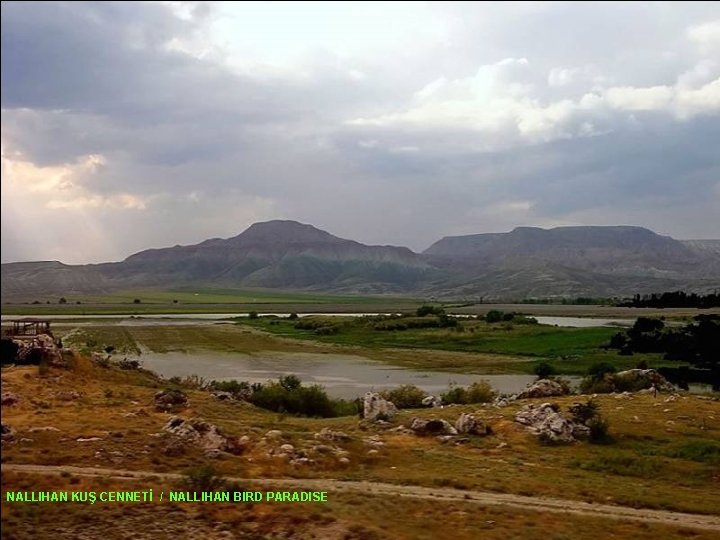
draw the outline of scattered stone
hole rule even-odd
[[[283,437],[283,433],[279,430],[269,430],[264,436],[268,439],[274,440],[279,439]]]
[[[530,385],[517,396],[517,399],[538,398],[560,396],[569,394],[568,389],[556,381],[549,379],[541,379]]]
[[[500,442],[496,447],[496,449],[502,449],[508,447],[508,444],[505,442]]]
[[[498,396],[500,397],[497,397],[493,400],[492,405],[497,408],[502,408],[507,406],[511,403],[510,402],[514,400],[514,397]]]
[[[425,407],[437,408],[442,406],[442,401],[441,397],[437,396],[429,395],[422,399],[421,403]]]
[[[3,407],[11,406],[15,406],[19,403],[20,399],[17,395],[11,392],[3,392],[1,399],[1,403]]]
[[[423,436],[428,435],[449,435],[453,436],[458,434],[457,430],[448,422],[443,419],[430,419],[412,418],[410,424],[409,428],[417,435]]]
[[[157,392],[154,397],[155,405],[156,410],[161,411],[168,412],[181,410],[188,407],[189,401],[186,395],[181,390],[169,390]]]
[[[186,452],[187,446],[180,438],[175,438],[169,442],[163,451],[166,456],[171,457],[178,457],[184,455]]]
[[[222,453],[219,449],[215,448],[210,448],[212,449],[206,449],[204,453],[205,457],[212,459],[217,459],[221,458],[222,454]]]
[[[385,446],[385,444],[381,439],[379,435],[375,435],[368,437],[363,439],[363,440],[365,444],[374,448],[381,448]]]
[[[104,440],[100,437],[77,437],[79,438],[75,438],[76,442],[92,442]]]
[[[346,457],[343,457],[339,459],[338,462],[344,465],[348,465],[350,464],[350,460]]]
[[[293,445],[289,444],[284,444],[279,447],[281,451],[286,453],[291,454],[295,452],[295,449]]]
[[[141,364],[140,360],[124,358],[118,362],[118,368],[125,370],[137,370],[140,368]]]
[[[351,440],[351,436],[343,432],[339,431],[335,431],[328,428],[323,428],[321,431],[314,434],[314,438],[317,440],[321,440],[337,442],[346,442]]]
[[[377,393],[369,392],[364,395],[363,402],[363,418],[369,421],[376,422],[381,420],[384,421],[389,421],[393,420],[397,413],[397,408],[393,403],[385,399]]]
[[[379,451],[375,449],[372,449],[367,452],[368,457],[369,456],[375,456],[379,454]]]
[[[459,434],[470,434],[474,435],[485,436],[491,433],[491,429],[481,420],[470,414],[462,413],[457,420],[455,424],[455,428]]]
[[[326,445],[316,445],[312,447],[312,451],[316,453],[324,454],[328,454],[333,453],[334,450],[333,447]]]

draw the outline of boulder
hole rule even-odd
[[[124,358],[118,362],[118,368],[125,370],[137,370],[140,368],[141,364],[139,360],[133,359]]]
[[[568,392],[566,388],[556,381],[549,379],[541,379],[530,385],[517,396],[517,399],[540,398],[566,395]]]
[[[370,421],[380,421],[378,420],[388,421],[394,419],[397,413],[397,408],[393,403],[385,399],[377,393],[369,392],[364,395],[363,402],[363,418]]]
[[[235,399],[233,394],[231,392],[221,391],[216,390],[211,392],[212,397],[220,401],[232,401]]]
[[[574,422],[566,418],[554,407],[548,403],[544,403],[538,406],[535,406],[531,404],[524,407],[516,414],[515,420],[524,425],[533,433],[539,437],[542,441],[553,443],[569,443],[573,442],[579,438],[583,438],[589,436],[589,429],[585,425]]]
[[[173,416],[162,429],[174,435],[181,441],[187,444],[194,444],[200,447],[204,450],[216,450],[230,453],[238,455],[244,451],[246,445],[240,440],[234,437],[229,437],[224,434],[220,428],[200,418],[186,419],[177,416]]]
[[[178,411],[188,407],[189,401],[186,395],[181,390],[164,390],[156,393],[154,397],[155,406],[156,410],[168,412],[173,411]]]
[[[20,400],[18,396],[11,392],[2,392],[1,402],[3,407],[10,406],[14,406],[18,404]]]
[[[654,386],[658,391],[673,392],[677,389],[670,383],[659,373],[653,369],[631,369],[624,371],[618,372],[613,375],[613,381],[616,387],[633,391],[637,391],[645,389],[650,389]]]
[[[462,413],[456,421],[455,426],[456,431],[460,434],[469,434],[483,436],[488,435],[491,431],[489,427],[481,420],[470,414]]]
[[[425,407],[437,408],[442,406],[442,400],[439,396],[435,396],[429,395],[422,399],[422,405]]]
[[[412,418],[409,427],[415,434],[423,436],[428,435],[457,435],[458,433],[456,429],[448,421],[441,419],[430,419]]]

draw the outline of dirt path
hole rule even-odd
[[[504,506],[532,511],[576,514],[592,517],[635,521],[699,529],[720,531],[720,516],[691,514],[590,503],[580,501],[476,491],[445,488],[431,488],[362,481],[346,481],[330,479],[313,479],[227,478],[229,480],[256,487],[271,487],[301,490],[359,492],[375,496],[396,496],[450,502],[454,501],[491,506]],[[108,477],[125,480],[140,479],[152,479],[177,480],[183,478],[182,474],[82,467],[2,464],[2,472],[19,472],[32,474],[59,475],[63,473],[91,477]]]

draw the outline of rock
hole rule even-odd
[[[234,401],[234,396],[231,392],[221,391],[215,391],[211,392],[212,397],[220,401]]]
[[[474,415],[462,413],[457,420],[455,424],[455,428],[459,434],[469,434],[483,436],[488,435],[491,431],[489,427],[481,420],[477,419]]]
[[[46,432],[50,431],[55,432],[61,432],[58,428],[50,426],[45,426],[41,427],[33,427],[28,430],[30,432]]]
[[[54,394],[55,399],[63,401],[72,401],[81,398],[81,394],[73,389],[68,391],[61,391]]]
[[[118,368],[125,370],[138,370],[141,364],[139,360],[133,359],[124,358],[118,362]]]
[[[11,406],[15,406],[19,403],[20,399],[17,395],[11,392],[3,392],[1,399],[1,403],[3,407]]]
[[[516,398],[513,396],[511,397],[497,397],[493,400],[492,405],[497,408],[502,408],[507,406]]]
[[[283,437],[283,433],[279,430],[269,430],[264,436],[268,439],[274,440],[279,439]]]
[[[372,449],[367,452],[368,457],[369,456],[375,456],[379,454],[378,450],[374,449]]]
[[[632,389],[636,391],[655,388],[659,391],[673,392],[677,389],[670,383],[659,373],[653,369],[631,369],[613,374],[613,380],[616,386]]]
[[[281,451],[286,453],[291,454],[295,452],[295,449],[293,445],[289,444],[284,444],[279,447]]]
[[[171,457],[178,457],[184,455],[186,451],[186,445],[183,441],[178,438],[175,438],[164,448],[163,452],[166,456]]]
[[[334,450],[333,447],[326,445],[315,445],[317,446],[313,446],[312,451],[316,453],[324,454],[328,454],[333,453]]]
[[[566,418],[559,413],[556,408],[547,403],[537,406],[531,405],[527,405],[520,410],[516,415],[515,420],[524,425],[533,433],[546,442],[555,443],[570,443],[579,438],[585,437],[589,435],[589,428],[581,424],[576,423]]]
[[[104,440],[100,437],[78,437],[75,442],[92,442]]]
[[[211,424],[200,418],[184,419],[180,417],[174,416],[166,423],[163,429],[179,438],[182,442],[195,444],[205,450],[216,450],[231,453],[237,455],[241,454],[246,447],[238,438],[226,436],[217,426]]]
[[[155,405],[156,410],[168,412],[173,411],[178,411],[188,407],[189,401],[186,395],[181,390],[168,390],[157,392],[154,397]]]
[[[430,419],[412,418],[409,427],[416,435],[457,435],[458,433],[456,429],[448,422],[442,419]]]
[[[537,398],[546,397],[560,396],[568,394],[568,390],[556,381],[548,379],[541,379],[530,385],[517,396],[517,399]]]
[[[365,438],[364,441],[365,444],[374,448],[381,448],[385,446],[385,444],[380,438],[378,435],[373,435],[373,436]]]
[[[348,465],[350,464],[350,460],[346,457],[343,457],[339,459],[338,462],[344,465]]]
[[[422,399],[422,405],[426,407],[430,407],[435,408],[442,406],[442,401],[441,397],[429,395]]]
[[[2,442],[10,442],[14,440],[15,436],[15,431],[9,425],[4,422],[1,422],[1,438]]]
[[[317,440],[321,440],[337,442],[346,442],[351,440],[351,437],[347,434],[343,432],[339,431],[334,431],[328,428],[323,428],[321,431],[314,434],[314,438]]]
[[[393,403],[385,399],[377,393],[369,392],[364,395],[363,402],[363,418],[369,421],[388,421],[393,420],[397,413],[397,408]]]

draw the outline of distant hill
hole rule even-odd
[[[459,298],[512,299],[554,296],[609,296],[680,289],[707,292],[720,286],[720,241],[708,240],[679,241],[639,227],[561,227],[549,230],[524,226],[507,233],[480,234],[442,238],[420,255],[404,247],[370,246],[337,237],[307,224],[278,220],[255,224],[237,236],[226,239],[211,239],[194,245],[145,250],[116,263],[85,265],[66,265],[56,261],[2,264],[2,300],[30,300],[39,295],[65,295],[137,288],[164,288],[187,285],[269,288],[371,294],[387,293]]]

